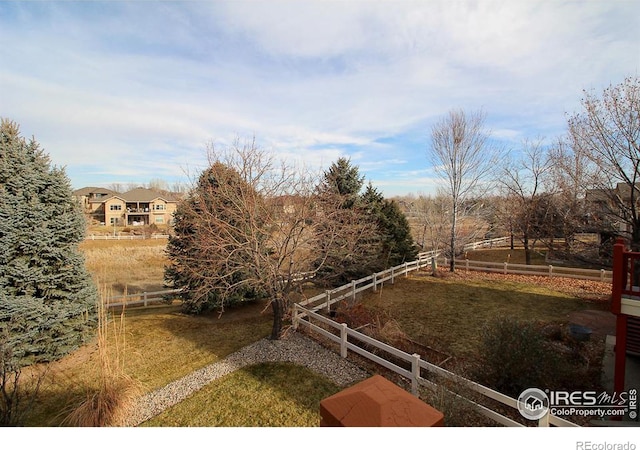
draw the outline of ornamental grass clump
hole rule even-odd
[[[97,339],[99,363],[97,384],[86,387],[86,397],[63,421],[64,425],[80,427],[91,427],[120,426],[124,424],[128,413],[141,393],[141,387],[139,383],[125,372],[125,332],[124,309],[118,318],[110,317],[105,302],[108,297],[104,288],[102,298],[98,305],[98,328]]]

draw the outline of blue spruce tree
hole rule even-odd
[[[28,141],[21,136],[18,125],[3,118],[0,122],[0,340],[19,366],[56,359],[81,345],[95,327],[97,291],[86,269],[78,245],[84,237],[85,221],[78,205],[73,199],[70,183],[63,169],[52,167],[49,158],[34,139]]]

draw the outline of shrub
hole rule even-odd
[[[515,398],[527,388],[536,387],[542,389],[566,389],[576,375],[575,368],[567,354],[573,352],[570,348],[559,342],[554,342],[544,337],[548,332],[542,324],[517,320],[509,318],[498,318],[488,323],[481,333],[480,362],[474,370],[474,376],[479,382]]]
[[[45,377],[48,367],[32,367],[29,376],[25,379],[19,359],[15,358],[11,347],[8,343],[8,339],[4,331],[0,336],[0,426],[23,426],[26,416],[30,413],[38,397],[41,384]]]

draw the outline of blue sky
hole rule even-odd
[[[634,0],[528,1],[363,1],[234,1],[0,2],[0,116],[19,122],[23,135],[34,136],[57,165],[64,166],[74,187],[145,183],[160,178],[170,183],[186,182],[205,166],[207,142],[227,145],[235,139],[255,137],[260,146],[290,160],[302,159],[310,168],[325,169],[340,156],[350,157],[364,176],[388,196],[433,192],[438,183],[427,159],[431,127],[451,109],[484,110],[492,137],[507,148],[516,148],[523,139],[542,137],[550,142],[565,132],[567,113],[578,112],[583,89],[598,91],[640,72],[640,2]]]

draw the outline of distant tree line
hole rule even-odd
[[[470,241],[499,234],[510,236],[524,246],[527,264],[531,262],[532,251],[537,244],[559,257],[585,261],[607,263],[612,237],[624,237],[635,251],[640,249],[640,81],[637,76],[626,78],[622,83],[608,87],[599,95],[585,90],[582,102],[582,110],[569,116],[567,134],[547,143],[544,138],[526,139],[513,149],[497,148],[490,142],[490,132],[484,129],[484,112],[453,111],[432,127],[432,139],[427,155],[443,182],[435,195],[402,199],[402,203],[416,224],[413,231],[423,248],[442,249],[448,257],[460,255],[464,244]],[[575,237],[584,231],[599,234],[600,242],[586,246]]]

